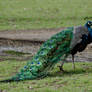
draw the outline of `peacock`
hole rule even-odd
[[[74,55],[78,52],[82,52],[87,46],[89,44],[92,42],[92,21],[87,21],[85,25],[83,26],[69,27],[54,35],[49,39],[41,45],[40,49],[38,51],[33,57],[30,61],[28,61],[26,65],[14,76],[13,76],[9,79],[4,80],[0,81],[1,82],[9,82],[16,81],[31,80],[36,79],[43,78],[47,76],[50,70],[52,70],[55,65],[60,61],[62,61],[61,65],[59,66],[60,70],[64,71],[63,70],[63,65],[66,59],[69,55],[72,55],[73,65],[74,69],[75,68],[74,59]]]

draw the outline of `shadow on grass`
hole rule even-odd
[[[41,77],[36,79],[32,79],[33,80],[38,80],[43,79],[47,77],[59,77],[70,76],[80,74],[92,73],[92,68],[88,68],[90,69],[77,69],[74,71],[75,70],[70,70],[63,72],[59,71],[53,72],[50,74],[48,74],[48,75],[41,78]],[[9,81],[5,80],[3,81],[0,82],[0,83],[3,82],[1,83],[14,82],[21,82],[19,81],[13,81],[9,80],[11,81],[7,80]],[[27,79],[25,80],[23,80],[23,82],[27,80],[31,80],[31,79]]]
[[[70,70],[63,72],[59,71],[55,72],[52,74],[48,74],[48,77],[61,77],[62,75],[62,77],[66,75],[70,76],[75,74],[79,74],[92,73],[92,69],[87,70],[81,69],[77,69],[74,71],[75,70]]]

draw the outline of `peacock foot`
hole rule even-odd
[[[63,72],[67,72],[61,67],[63,66],[58,66],[60,71]]]

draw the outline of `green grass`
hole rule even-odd
[[[6,50],[8,51],[3,51],[3,53],[4,53],[12,55],[21,56],[26,55],[31,53],[27,53],[19,52],[11,50]]]
[[[0,30],[4,30],[21,29],[27,29],[25,30],[32,29],[49,28],[54,28],[65,27],[83,24],[86,22],[85,18],[88,17],[89,17],[89,20],[92,20],[92,0],[60,0],[0,0]]]
[[[67,63],[64,65],[64,69],[68,72],[64,73],[59,72],[59,69],[56,67],[52,70],[50,75],[47,77],[43,79],[39,80],[29,80],[23,81],[16,83],[18,82],[6,83],[0,83],[0,90],[2,90],[2,92],[92,92],[92,63],[86,62],[87,63],[83,62],[85,63],[76,63],[76,70],[74,71],[71,66],[72,66],[72,63]],[[25,61],[21,62],[17,61],[3,61],[1,62],[0,63],[0,80],[6,79],[10,77],[11,76],[15,75],[16,72],[19,72],[17,71],[27,63]]]

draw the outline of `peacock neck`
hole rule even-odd
[[[88,29],[90,37],[90,41],[92,42],[92,28],[89,27],[91,26],[86,25],[84,26]]]

